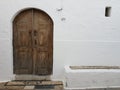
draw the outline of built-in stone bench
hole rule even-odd
[[[65,66],[65,72],[66,84],[66,88],[76,89],[85,88],[105,88],[116,87],[120,87],[120,67],[118,66]]]

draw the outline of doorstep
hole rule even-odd
[[[46,81],[32,80],[23,80],[25,81],[21,80],[22,81],[18,80],[16,80],[12,81],[3,83],[0,83],[0,90],[63,90],[63,83],[60,81]]]

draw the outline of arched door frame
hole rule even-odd
[[[52,23],[52,30],[53,30],[53,21],[51,17],[45,12],[43,10],[37,9],[36,8],[27,8],[27,9],[20,10],[19,12],[17,12],[17,14],[14,16],[13,23],[16,17],[22,12],[26,10],[29,10],[29,9],[35,9],[35,10],[39,10],[40,12],[42,12],[47,15],[51,20],[52,21],[51,23]],[[12,34],[13,34],[13,28],[12,28]],[[13,57],[13,61],[14,61],[14,57]],[[15,25],[12,23],[12,25]],[[52,41],[52,44],[53,44],[53,41]],[[52,55],[53,55],[53,52],[52,52]],[[13,41],[12,41],[13,44]],[[13,49],[14,49],[14,46]],[[53,32],[52,33],[53,34]],[[12,36],[14,36],[12,35]],[[12,37],[13,38],[13,37]]]

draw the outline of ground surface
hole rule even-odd
[[[63,90],[63,83],[60,81],[12,81],[8,82],[0,83],[0,90]]]

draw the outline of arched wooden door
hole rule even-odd
[[[18,15],[16,17],[13,22],[13,46],[14,64],[14,74],[27,74],[44,75],[48,75],[52,74],[53,62],[53,23],[51,19],[45,12],[35,9],[28,9],[23,11]]]

